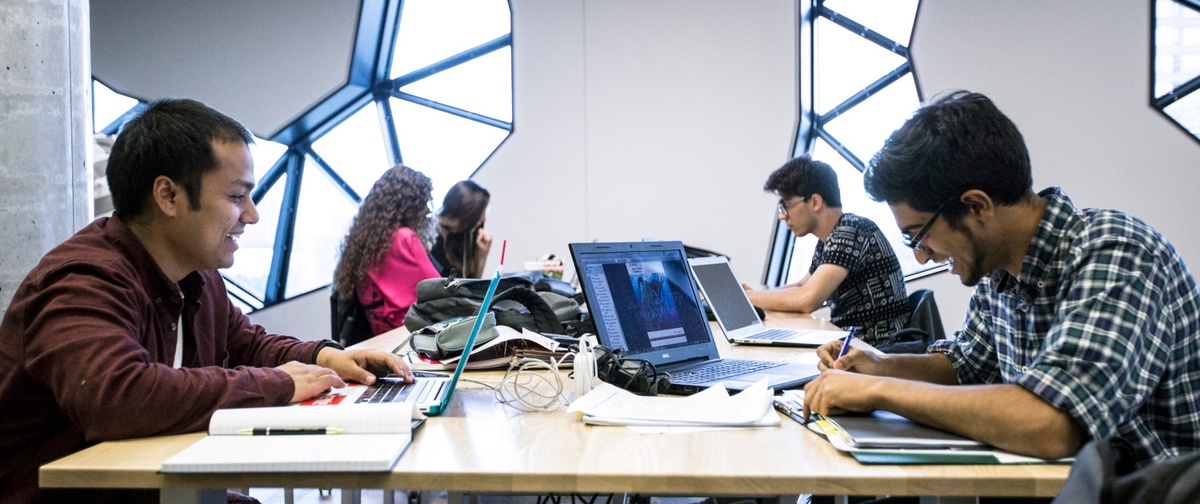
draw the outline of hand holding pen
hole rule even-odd
[[[835,364],[847,354],[851,346],[851,342],[856,332],[857,327],[851,327],[846,335],[839,341],[840,345],[835,347],[835,343],[831,342],[824,345],[818,349],[819,363],[819,368],[823,371],[830,369],[849,369],[849,363],[845,363],[841,366]]]
[[[838,355],[835,361],[840,359],[845,356],[850,348],[851,344],[850,344],[855,334],[857,327],[851,327],[848,333],[842,341],[842,344]]]

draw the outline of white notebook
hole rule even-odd
[[[351,405],[335,408],[311,408],[281,407],[226,409],[218,410],[210,420],[209,435],[163,462],[161,473],[219,472],[224,473],[261,472],[288,472],[389,471],[411,442],[414,411],[413,403]],[[296,434],[296,429],[336,432],[332,434]],[[421,417],[419,410],[414,415]]]

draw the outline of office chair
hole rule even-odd
[[[945,338],[945,333],[935,300],[933,291],[928,289],[919,289],[910,294],[907,300],[908,307],[911,313],[909,321],[905,328],[896,333],[896,341],[891,345],[881,350],[887,353],[900,353],[919,354],[926,353],[928,345],[934,341]]]

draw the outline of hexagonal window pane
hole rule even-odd
[[[138,100],[117,93],[106,86],[98,80],[93,80],[93,132],[101,131],[138,104]]]
[[[403,3],[390,77],[398,77],[499,37],[511,32],[511,17],[508,2],[504,0],[407,0]]]
[[[1176,122],[1194,135],[1200,137],[1200,92],[1194,92],[1164,108],[1163,111]]]
[[[259,215],[259,223],[245,227],[245,232],[238,243],[239,247],[235,255],[234,265],[224,271],[224,276],[260,301],[264,299],[272,259],[275,234],[287,177],[284,173],[256,205]]]
[[[332,279],[340,245],[351,220],[357,212],[357,207],[344,197],[324,171],[311,159],[307,159],[302,179],[285,293],[285,297],[289,298],[329,284]]]
[[[919,105],[919,100],[911,73],[893,83],[825,125],[825,129],[865,164],[869,161],[895,129],[899,128],[903,123]]]
[[[348,118],[312,144],[313,149],[357,194],[360,198],[364,198],[376,180],[390,167],[376,104],[371,103]]]
[[[816,62],[817,98],[816,109],[819,114],[824,114],[848,98],[890,72],[905,62],[904,58],[873,43],[824,18],[819,18],[817,24]]]
[[[276,142],[255,137],[255,143],[249,146],[254,164],[256,183],[261,183],[262,179],[287,151],[287,146]]]
[[[511,48],[506,47],[401,87],[400,91],[506,122],[512,122],[512,85]]]
[[[893,41],[908,46],[919,0],[825,0],[824,5],[830,9],[857,22],[886,37]]]
[[[402,100],[393,98],[391,102],[398,136],[405,165],[424,173],[433,180],[433,201],[441,201],[444,194],[454,183],[468,177],[483,163],[508,135],[508,131]]]

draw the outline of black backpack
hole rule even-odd
[[[1087,443],[1079,452],[1066,482],[1052,503],[1057,504],[1099,504],[1138,503],[1191,504],[1200,503],[1200,453],[1189,454],[1154,463],[1138,468],[1135,463],[1133,446],[1125,439],[1114,437]]]
[[[525,328],[544,334],[563,334],[575,336],[581,332],[582,310],[572,298],[550,290],[537,291],[538,284],[526,275],[518,274],[501,278],[489,308],[495,315],[497,325],[504,325],[518,329]],[[417,302],[410,306],[404,321],[404,326],[414,333],[421,328],[452,318],[473,316],[478,312],[491,279],[432,278],[420,282],[417,287]]]

